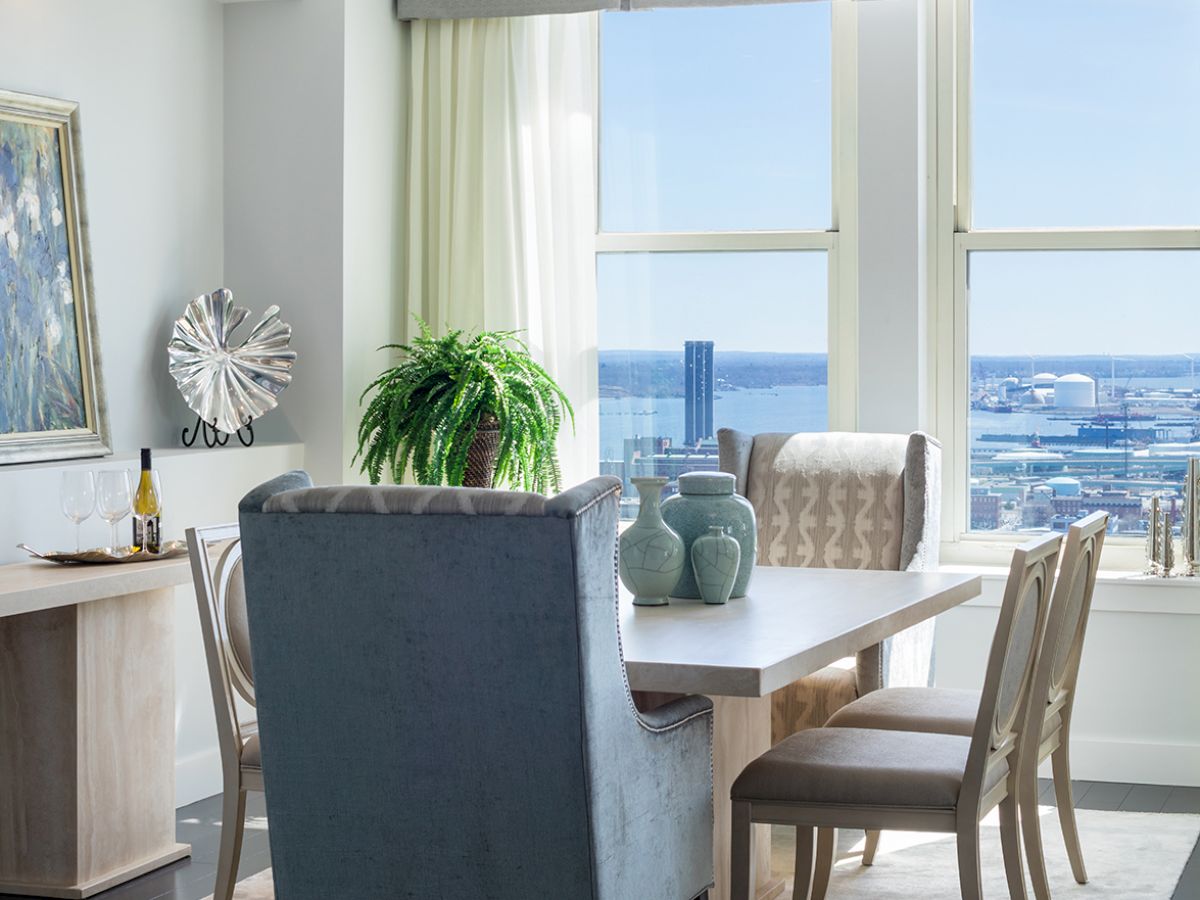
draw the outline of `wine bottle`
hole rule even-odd
[[[161,552],[161,502],[156,489],[151,462],[151,449],[141,448],[141,473],[133,503],[133,552],[143,551],[155,554]]]

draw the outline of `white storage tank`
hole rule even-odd
[[[1081,374],[1075,373],[1065,375],[1056,379],[1054,383],[1054,403],[1055,407],[1072,408],[1095,408],[1097,404],[1096,397],[1096,383],[1091,377]]]

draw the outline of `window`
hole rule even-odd
[[[640,474],[668,475],[672,482],[684,471],[717,469],[716,429],[727,426],[751,432],[825,430],[833,423],[852,428],[851,353],[830,363],[831,346],[854,340],[846,325],[852,313],[851,253],[838,251],[852,223],[844,212],[850,191],[838,185],[846,173],[834,147],[852,137],[852,4],[808,4],[604,13],[601,32],[599,211],[597,252],[601,468],[625,480]],[[637,506],[636,491],[626,490],[627,515]],[[835,43],[848,48],[835,69]]]
[[[956,532],[1018,533],[1065,528],[1085,513],[1102,508],[1112,513],[1114,536],[1144,534],[1149,497],[1162,494],[1167,509],[1180,502],[1186,457],[1200,453],[1200,385],[1194,364],[1200,355],[1200,181],[1192,157],[1200,135],[1200,6],[1189,0],[972,0],[939,0],[938,24],[940,74],[954,71],[953,90],[939,89],[936,151],[956,164],[939,170],[937,342],[954,371],[939,381],[938,428],[949,440],[948,517]]]

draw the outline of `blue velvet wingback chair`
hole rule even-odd
[[[625,678],[618,631],[614,564],[619,486],[615,478],[597,478],[550,499],[528,493],[406,486],[314,488],[304,472],[290,472],[253,490],[240,504],[243,559],[277,900],[404,897],[425,900],[691,900],[712,884],[711,702],[690,696],[642,715],[635,710]]]

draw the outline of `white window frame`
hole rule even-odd
[[[827,253],[828,319],[828,430],[854,431],[857,427],[858,331],[857,309],[858,262],[857,131],[857,14],[854,3],[831,2],[831,87],[832,91],[831,216],[828,230],[739,230],[688,232],[607,232],[600,229],[600,137],[601,121],[598,95],[595,119],[597,215],[595,249],[598,263],[599,254],[632,253],[819,251]],[[604,40],[602,16],[599,40]]]
[[[930,109],[928,138],[930,182],[929,190],[930,236],[929,369],[935,432],[943,443],[943,563],[1006,563],[1014,545],[1025,538],[1021,535],[971,531],[969,525],[969,382],[970,378],[967,279],[967,257],[973,251],[1200,250],[1200,228],[1074,228],[974,229],[971,222],[970,121],[971,47],[971,0],[931,0],[933,14],[929,16],[928,100]],[[1105,541],[1105,567],[1136,570],[1143,565],[1144,539],[1113,535]]]

